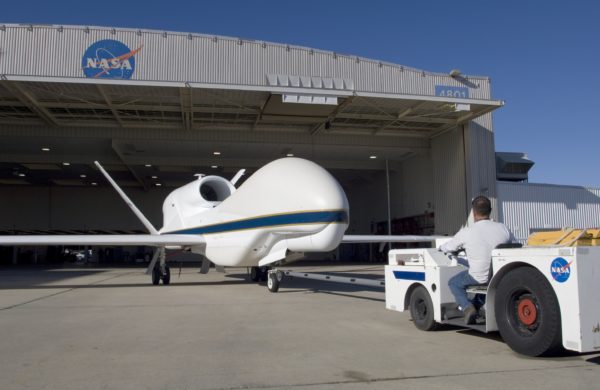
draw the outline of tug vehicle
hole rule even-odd
[[[492,275],[488,284],[468,286],[467,291],[474,300],[486,301],[479,309],[475,324],[466,325],[462,313],[458,308],[448,286],[448,279],[467,268],[460,263],[456,254],[446,254],[436,249],[449,239],[437,239],[433,248],[393,249],[388,252],[388,263],[385,267],[386,309],[400,311],[409,310],[416,328],[426,331],[435,330],[441,323],[469,328],[486,333],[498,331],[510,348],[519,353],[530,356],[540,356],[554,353],[562,348],[578,352],[600,351],[600,251],[600,246],[595,246],[600,236],[600,230],[571,230],[537,233],[530,237],[526,246],[510,244],[495,249],[492,254]]]

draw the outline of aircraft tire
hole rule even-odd
[[[409,302],[411,317],[416,327],[421,330],[426,331],[434,330],[438,325],[434,319],[434,309],[432,301],[426,288],[420,285],[413,289],[410,298],[410,304]]]
[[[276,273],[271,273],[273,274],[267,274],[267,286],[269,291],[273,293],[274,293],[278,292],[280,284],[280,282],[278,278]]]
[[[158,285],[160,281],[160,271],[158,267],[154,267],[152,271],[152,284],[154,285]]]
[[[165,273],[162,277],[163,284],[165,285],[169,285],[170,283],[170,269],[167,265],[165,268]]]
[[[251,267],[250,272],[250,280],[253,282],[258,282],[260,279],[260,275],[261,273],[259,267]]]
[[[270,268],[266,267],[261,267],[263,268],[259,268],[259,276],[260,274],[259,280],[263,282],[268,281],[268,272]]]
[[[562,334],[560,310],[556,296],[550,284],[544,276],[537,270],[529,267],[520,267],[508,272],[499,282],[495,299],[495,314],[500,334],[509,347],[519,353],[529,356],[538,356],[552,354],[560,350],[562,343]]]

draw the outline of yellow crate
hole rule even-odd
[[[561,230],[540,232],[532,233],[527,240],[527,246],[600,246],[600,228],[580,229],[565,228]]]

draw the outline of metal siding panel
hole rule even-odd
[[[422,95],[434,95],[434,85],[466,86],[459,81],[445,74],[426,72],[408,67],[361,58],[306,48],[244,40],[240,46],[238,38],[214,37],[194,34],[190,40],[188,34],[156,31],[137,31],[130,29],[114,29],[95,27],[88,30],[84,27],[68,26],[60,33],[57,26],[34,26],[31,32],[25,26],[7,25],[6,30],[0,32],[0,38],[4,52],[0,60],[0,73],[22,75],[68,77],[83,78],[80,65],[83,53],[92,43],[102,39],[117,39],[133,49],[143,44],[143,48],[136,56],[136,70],[133,75],[133,80],[185,82],[189,81],[249,85],[266,85],[266,73],[343,78],[353,79],[356,91],[367,92],[400,93]],[[470,91],[470,98],[490,99],[489,79],[480,77],[469,77],[474,86]]]
[[[466,143],[467,165],[467,198],[470,199],[480,195],[484,195],[490,198],[494,203],[496,196],[496,180],[495,149],[494,138],[492,127],[491,113],[489,113],[466,124],[467,136]],[[495,218],[495,211],[493,211],[493,217]]]
[[[468,215],[466,203],[465,165],[463,147],[463,135],[459,128],[431,140],[431,147],[433,174],[435,229],[435,234],[454,234],[466,222]]]
[[[579,187],[524,183],[497,182],[499,220],[505,223],[513,232],[518,240],[525,241],[532,229],[539,229],[571,227],[578,228],[600,227],[600,189]]]

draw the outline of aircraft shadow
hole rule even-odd
[[[169,286],[165,286],[161,284],[157,286],[152,285],[152,284],[148,282],[146,283],[123,283],[101,284],[62,284],[40,285],[26,285],[0,286],[0,290],[31,289],[29,290],[42,289],[95,289],[118,288],[126,288],[130,287],[141,288],[168,288]],[[170,286],[176,287],[190,287],[215,286],[238,285],[243,284],[243,282],[237,281],[229,281],[187,282],[179,282],[173,281]]]
[[[41,269],[37,268],[35,269],[13,269],[0,272],[0,277],[2,281],[0,285],[0,289],[5,289],[18,288],[24,286],[28,286],[45,285],[58,282],[62,280],[97,275],[108,272],[108,270],[102,270],[98,269],[90,270],[59,269],[55,268]]]

